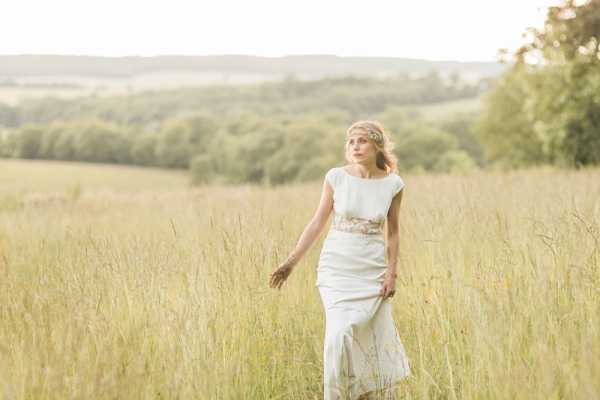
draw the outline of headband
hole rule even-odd
[[[383,144],[383,137],[382,133],[373,130],[369,128],[361,128],[366,130],[367,132],[367,137],[372,140],[378,144]]]

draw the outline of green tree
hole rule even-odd
[[[320,179],[327,168],[331,166],[331,159],[342,159],[337,154],[343,154],[344,144],[344,136],[340,136],[339,145],[339,151],[336,145],[332,152],[330,137],[335,134],[334,127],[322,121],[307,118],[287,125],[285,137],[279,150],[266,159],[264,166],[266,178],[271,184],[280,184],[288,182],[296,182]]]
[[[458,147],[468,155],[470,159],[480,166],[484,166],[485,162],[484,151],[475,129],[475,124],[478,117],[478,113],[460,113],[454,114],[441,122],[440,125],[441,129],[449,133],[457,139]]]
[[[473,169],[477,167],[476,163],[466,151],[458,149],[454,150],[449,150],[442,154],[433,167],[433,170],[441,172],[449,172],[454,173],[459,172],[465,172]]]
[[[137,165],[148,166],[155,165],[157,164],[155,151],[157,140],[156,134],[152,133],[144,133],[136,136],[133,140],[131,147],[131,152],[130,156],[133,163]]]
[[[411,131],[402,136],[397,142],[397,149],[395,152],[398,158],[398,162],[399,168],[409,170],[417,168],[421,168],[427,170],[436,170],[438,166],[438,162],[445,153],[452,150],[457,150],[457,141],[454,137],[438,128],[425,125]]]
[[[4,157],[9,158],[15,156],[16,143],[17,139],[17,132],[14,130],[0,130],[0,157]]]
[[[39,158],[46,159],[54,159],[55,157],[54,148],[61,135],[65,128],[65,124],[58,122],[54,122],[45,128],[41,140],[39,152]]]
[[[169,168],[189,168],[190,152],[188,138],[190,136],[191,128],[187,122],[182,120],[171,120],[166,122],[161,130],[156,144],[156,148],[155,152],[157,161],[159,165]]]
[[[205,153],[212,136],[217,132],[217,125],[215,121],[204,115],[194,115],[184,118],[180,118],[167,121],[160,131],[156,145],[155,153],[157,162],[163,166],[171,168],[188,168],[191,159],[194,155]]]
[[[489,156],[496,161],[513,165],[551,163],[567,166],[575,166],[598,163],[600,151],[600,68],[600,0],[589,0],[583,3],[572,0],[568,0],[549,8],[543,28],[529,28],[531,41],[520,47],[513,55],[515,63],[492,92],[482,115],[479,130]]]
[[[0,128],[4,127],[9,128],[17,127],[19,118],[18,119],[17,109],[6,104],[0,103]]]
[[[18,158],[33,159],[38,158],[42,136],[44,132],[43,128],[40,125],[28,124],[19,129],[16,136],[16,140],[14,152],[14,156]]]
[[[544,153],[544,136],[536,134],[536,105],[531,102],[531,74],[522,69],[513,69],[504,74],[499,80],[493,90],[483,98],[483,111],[475,127],[481,142],[484,146],[486,159],[495,164],[510,168],[539,164],[549,161],[548,155]],[[538,129],[545,128],[538,124]]]
[[[108,163],[120,161],[115,153],[115,149],[124,144],[120,139],[120,133],[117,127],[112,124],[97,120],[80,122],[77,126],[78,131],[74,139],[73,146],[77,160],[89,162],[101,162]]]
[[[63,129],[58,136],[53,146],[53,158],[57,160],[62,160],[67,161],[76,160],[76,155],[74,145],[75,139],[77,135],[77,127],[70,124]]]

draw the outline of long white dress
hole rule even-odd
[[[319,257],[316,282],[324,308],[326,321],[324,344],[324,400],[355,400],[363,393],[390,387],[411,374],[407,357],[392,317],[390,299],[385,300],[379,295],[387,266],[385,258],[385,244],[383,227],[392,199],[405,185],[401,177],[394,173],[381,178],[363,178],[351,175],[341,167],[333,167],[326,173],[325,178],[334,190],[334,216]],[[402,294],[397,292],[395,298]]]

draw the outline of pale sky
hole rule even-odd
[[[558,0],[472,0],[400,1],[306,0],[288,1],[248,0],[244,1],[224,0],[203,1],[107,0],[98,1],[78,0],[3,0],[0,9],[0,54],[46,54],[124,56],[244,54],[272,57],[305,54],[328,54],[342,56],[380,56],[467,61],[496,61],[497,48],[516,49],[524,40],[521,36],[528,26],[542,27],[548,5],[558,4]]]

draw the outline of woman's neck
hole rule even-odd
[[[385,171],[377,167],[378,166],[374,163],[366,165],[359,163],[350,164],[350,169],[354,174],[364,178],[369,178],[386,176]],[[384,171],[383,175],[381,172]]]

